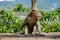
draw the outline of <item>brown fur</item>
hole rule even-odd
[[[34,24],[35,26],[38,20],[39,15],[40,17],[40,12],[36,10],[31,10],[33,11],[29,13],[24,21],[24,22],[21,27],[21,29],[26,25],[28,28],[28,33],[31,34],[32,34],[34,26]]]

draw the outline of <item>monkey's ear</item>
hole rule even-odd
[[[31,12],[27,15],[30,17],[32,16],[33,12]]]
[[[32,12],[34,11],[36,10],[32,10]]]

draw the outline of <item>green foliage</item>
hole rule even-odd
[[[18,31],[23,21],[23,19],[19,19],[18,17],[13,14],[13,12],[21,12],[19,13],[24,12],[28,12],[32,10],[28,7],[25,7],[21,4],[19,4],[15,6],[15,9],[14,7],[12,11],[11,7],[8,11],[2,10],[0,10],[0,33],[14,33]],[[40,21],[42,32],[48,32],[46,33],[51,32],[60,32],[60,8],[57,9],[53,11],[47,12],[43,11],[41,12],[42,16],[40,19]],[[24,32],[24,29],[21,31]]]
[[[31,8],[27,7],[28,8],[25,7],[21,4],[17,4],[14,9],[13,11],[18,12],[26,12],[27,10],[27,12],[31,11]]]
[[[11,9],[10,7],[9,10],[5,11],[7,10],[0,10],[0,33],[14,33],[18,31],[23,21],[24,20],[20,19],[16,16],[14,16],[16,15],[12,13],[15,12],[25,12],[30,11],[30,8],[29,7],[25,8],[22,4],[18,4],[15,6],[16,7]],[[24,32],[24,29],[21,31]]]
[[[42,18],[40,20],[42,28],[42,32],[60,32],[60,8],[57,9],[53,11],[47,12],[41,12],[42,14]]]
[[[18,27],[19,29],[22,22],[22,19],[18,19],[16,16],[12,15],[12,13],[8,11],[1,10],[0,13],[0,32],[3,33],[13,33],[17,31],[18,29]]]

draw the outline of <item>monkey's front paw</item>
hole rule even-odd
[[[36,32],[36,35],[41,35],[41,33],[40,32]]]
[[[20,33],[18,32],[13,35],[20,35]]]
[[[32,35],[36,35],[36,33],[34,32],[32,32]]]
[[[27,34],[29,33],[25,33],[25,36],[29,35]]]

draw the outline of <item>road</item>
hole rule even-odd
[[[3,37],[1,38],[0,39],[1,40],[60,40],[60,38],[52,38],[40,37]]]
[[[13,35],[9,34],[11,35],[5,35],[7,34],[4,35],[0,34],[0,40],[60,40],[60,32],[58,33],[48,33],[48,35],[33,35],[23,36]]]
[[[7,36],[3,36],[5,37],[0,37],[0,40],[60,40],[60,37],[56,37],[50,36],[52,37],[48,36],[23,36],[21,37],[17,36],[19,37],[15,36],[17,37],[9,36],[11,37]]]

